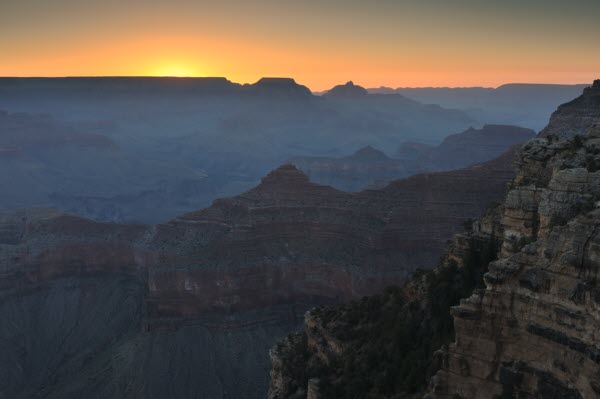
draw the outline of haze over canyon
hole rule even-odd
[[[433,0],[429,1],[351,0],[193,0],[0,0],[0,399],[600,399],[600,51],[600,2],[593,0]]]

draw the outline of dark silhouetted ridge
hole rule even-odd
[[[297,84],[295,80],[291,78],[269,77],[263,77],[257,82],[251,85],[244,85],[254,93],[261,95],[271,95],[285,97],[296,97],[305,98],[312,97],[311,91],[305,86]]]
[[[353,154],[344,159],[355,161],[387,161],[391,159],[385,154],[381,151],[376,149],[371,146],[367,146],[360,149]]]
[[[360,86],[356,85],[351,81],[350,81],[343,85],[338,85],[333,88],[327,92],[323,95],[324,97],[339,98],[345,98],[362,97],[367,95],[368,93],[366,89]]]

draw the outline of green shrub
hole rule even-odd
[[[530,244],[534,242],[536,240],[532,237],[526,236],[521,236],[519,239],[512,242],[512,250],[513,252],[517,252],[524,248],[525,246]]]
[[[590,155],[588,155],[585,160],[585,164],[587,171],[592,173],[597,171],[600,170],[600,161],[595,158],[594,156]]]
[[[583,138],[579,135],[574,135],[571,141],[571,147],[576,150],[582,148],[584,144]]]

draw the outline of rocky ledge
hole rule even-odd
[[[540,136],[544,137],[552,135],[562,138],[570,137],[577,134],[585,135],[590,127],[596,123],[600,117],[600,80],[594,80],[593,85],[583,90],[583,95],[570,102],[562,105],[552,114],[549,125],[540,132]]]

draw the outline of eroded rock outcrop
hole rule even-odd
[[[598,269],[600,212],[596,203],[600,199],[599,144],[596,128],[599,118],[598,80],[581,97],[559,108],[541,135],[546,137],[529,142],[522,150],[517,176],[507,196],[502,221],[504,241],[499,260],[490,264],[489,271],[485,276],[486,289],[461,302],[453,311],[457,338],[455,343],[439,353],[441,370],[432,380],[430,397],[492,398],[499,397],[533,397],[595,398],[600,395],[596,379],[600,372],[598,337],[597,333],[599,322],[596,282]]]
[[[457,341],[439,354],[442,369],[432,381],[432,397],[492,398],[497,397],[534,397],[596,398],[600,394],[597,384],[600,367],[598,327],[599,323],[596,282],[600,255],[600,213],[597,209],[597,202],[600,198],[600,173],[595,163],[600,159],[598,147],[600,139],[577,136],[569,140],[537,139],[527,144],[522,151],[519,171],[513,187],[507,196],[503,217],[504,241],[499,260],[491,263],[484,278],[487,288],[464,300],[453,311]]]
[[[358,85],[356,85],[351,81],[350,81],[343,85],[338,85],[323,94],[324,97],[337,98],[347,98],[362,97],[368,95],[368,93],[366,89]]]
[[[552,115],[548,126],[540,132],[540,136],[544,137],[552,135],[562,138],[571,137],[578,134],[583,135],[587,134],[592,125],[597,124],[600,117],[600,80],[595,80],[592,86],[585,88],[582,96],[560,106]]]
[[[149,269],[149,294],[148,307],[150,318],[158,323],[197,316],[207,311],[231,311],[265,307],[285,303],[313,304],[339,302],[375,293],[391,283],[404,281],[417,267],[433,268],[443,251],[446,241],[462,228],[463,222],[481,215],[489,204],[503,196],[506,184],[513,174],[510,166],[511,154],[496,161],[460,171],[420,175],[393,183],[381,190],[369,190],[354,194],[346,193],[310,182],[307,177],[292,165],[284,165],[264,178],[259,186],[237,197],[217,201],[209,209],[185,215],[167,224],[158,226],[153,234],[149,246],[160,250],[161,256]]]

